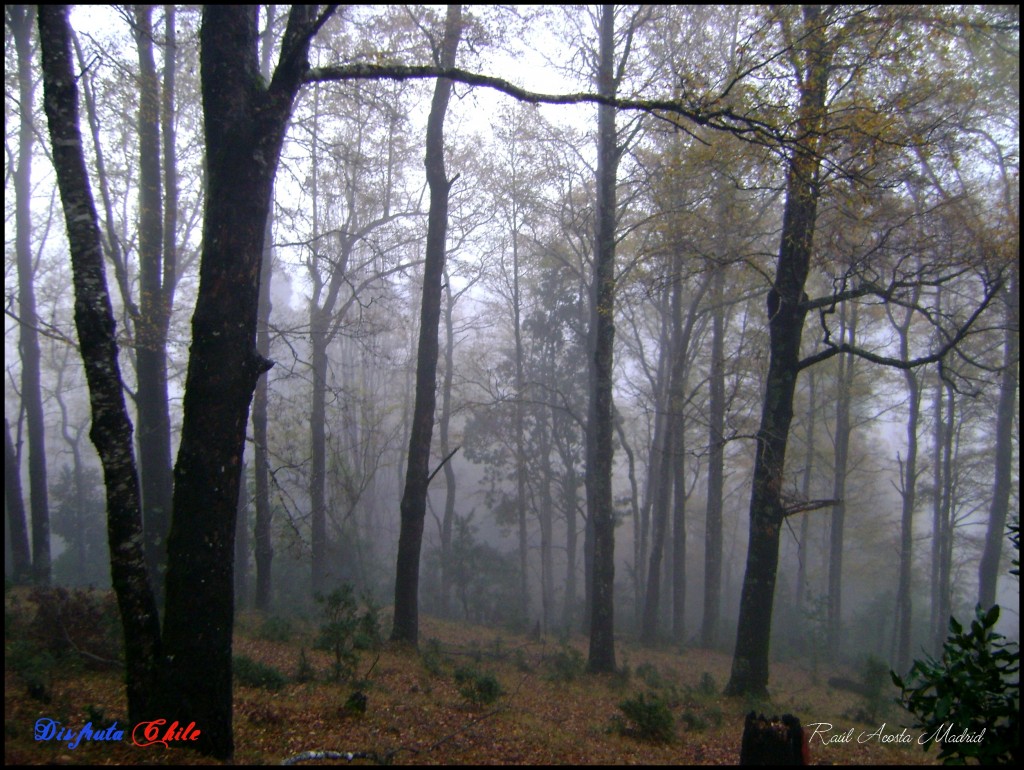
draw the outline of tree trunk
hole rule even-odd
[[[804,35],[800,44],[805,59],[796,134],[806,139],[793,148],[788,171],[786,200],[774,284],[768,295],[769,339],[769,365],[756,444],[756,454],[751,496],[748,553],[742,590],[732,673],[725,692],[730,695],[767,696],[768,668],[773,600],[777,573],[780,532],[786,509],[781,498],[788,435],[793,414],[793,399],[799,368],[800,345],[806,310],[802,304],[811,253],[819,193],[818,176],[821,161],[816,146],[823,120],[831,56],[819,7],[804,7]]]
[[[99,455],[104,471],[112,584],[117,595],[125,641],[125,669],[129,722],[167,717],[158,710],[161,655],[160,624],[145,561],[140,495],[132,445],[132,428],[124,400],[112,309],[105,279],[101,241],[94,204],[88,182],[78,118],[78,95],[71,62],[70,32],[67,6],[40,6],[38,15],[43,64],[44,100],[58,185],[64,210],[71,255],[75,300],[75,321],[88,385],[92,419],[90,435]]]
[[[449,191],[453,180],[447,178],[444,157],[444,122],[453,82],[440,77],[436,82],[430,113],[428,117],[425,166],[430,195],[423,291],[417,359],[415,398],[404,492],[401,503],[401,523],[396,571],[395,602],[392,640],[418,644],[418,592],[420,556],[426,506],[431,440],[434,420],[441,286],[445,259]],[[453,68],[461,33],[461,5],[448,5],[444,37],[438,65]]]
[[[245,466],[243,462],[237,509],[235,540],[235,594],[236,606],[241,609],[246,609],[249,605],[249,572],[248,565],[249,547],[248,496],[245,480]]]
[[[724,288],[725,270],[723,264],[715,263],[712,267],[713,273],[711,289],[712,318],[711,360],[710,364],[708,418],[709,430],[708,439],[709,445],[705,536],[704,589],[701,643],[704,648],[712,648],[717,644],[721,594],[721,581],[723,542],[724,440],[725,420],[725,382],[724,351],[725,319]]]
[[[1019,267],[1013,264],[1010,286],[1005,295],[1004,358],[1000,381],[1000,392],[996,415],[993,490],[984,550],[979,567],[979,603],[984,609],[996,604],[1002,547],[1006,534],[1006,524],[1010,508],[1010,500],[1013,483],[1013,439],[1017,392],[1017,377],[1019,338]]]
[[[164,647],[168,660],[165,718],[203,726],[195,748],[222,759],[233,755],[231,650],[233,625],[233,544],[248,411],[258,377],[273,364],[257,353],[255,342],[263,238],[281,146],[293,102],[306,69],[309,40],[319,27],[315,7],[295,6],[291,10],[278,65],[268,87],[259,76],[257,57],[257,11],[255,7],[206,6],[199,39],[208,179],[198,300],[192,322],[192,342],[186,378],[182,434],[174,478],[174,514],[169,539]]]
[[[255,607],[265,613],[270,609],[273,550],[272,537],[272,508],[270,502],[268,432],[268,374],[258,378],[252,406],[252,422],[254,446],[254,487],[255,497],[254,556],[256,572]],[[272,307],[270,292],[273,269],[273,253],[272,249],[274,210],[272,204],[268,209],[264,230],[263,249],[261,259],[256,342],[257,354],[269,360],[270,352],[270,337],[269,324]],[[273,44],[272,33],[275,16],[275,6],[267,5],[266,36],[261,45],[260,71],[265,81],[270,79]],[[272,191],[270,200],[275,199]]]
[[[5,503],[9,522],[10,542],[12,561],[12,580],[16,585],[29,582],[31,575],[31,560],[19,462],[10,433],[10,426],[5,416]]]
[[[451,451],[450,440],[451,397],[452,393],[454,361],[454,327],[453,310],[454,302],[448,275],[446,270],[444,274],[446,303],[444,316],[445,326],[445,367],[442,385],[442,404],[439,425],[439,442],[442,459],[448,457]],[[449,616],[449,598],[451,586],[451,568],[450,564],[453,526],[455,517],[456,477],[451,463],[447,461],[444,465],[444,473],[446,485],[445,496],[445,505],[441,527],[441,599],[442,615]]]
[[[254,555],[256,574],[255,597],[255,607],[264,612],[269,611],[272,583],[273,544],[272,539],[272,509],[270,501],[268,434],[268,374],[258,378],[252,406],[252,420],[254,447],[254,484],[255,498]],[[256,352],[264,358],[269,358],[270,350],[269,322],[271,311],[270,286],[272,274],[272,252],[273,210],[271,206],[265,223],[258,309]]]
[[[15,201],[15,247],[18,279],[19,347],[21,366],[21,396],[25,411],[27,426],[33,581],[39,585],[49,585],[51,566],[48,497],[45,439],[45,421],[41,388],[40,354],[31,245],[32,230],[31,215],[31,167],[34,138],[31,111],[35,89],[31,76],[32,58],[31,31],[34,13],[31,6],[9,6],[8,17],[14,37],[18,63],[18,81],[21,110],[17,165],[14,175]]]
[[[159,601],[162,591],[166,562],[166,539],[170,521],[173,487],[171,471],[170,422],[167,385],[166,344],[170,314],[170,295],[174,286],[164,286],[164,270],[163,196],[161,175],[160,122],[160,92],[153,53],[152,6],[134,7],[135,23],[133,28],[138,52],[140,72],[138,125],[139,139],[138,251],[139,255],[139,312],[135,320],[139,465],[147,559]]]
[[[613,460],[613,364],[615,285],[616,174],[619,156],[616,138],[615,109],[602,104],[598,109],[598,132],[597,191],[590,331],[590,394],[588,415],[586,481],[589,519],[593,528],[593,567],[590,618],[590,639],[588,667],[592,672],[615,672],[613,593],[614,589],[614,543],[615,529],[612,484]],[[614,96],[616,89],[614,74],[614,7],[605,4],[600,11],[598,70],[598,92],[603,96]]]
[[[830,531],[829,586],[827,621],[829,655],[835,660],[839,659],[841,650],[842,628],[841,606],[842,592],[842,567],[846,508],[845,495],[851,428],[850,422],[851,394],[854,372],[854,357],[850,354],[841,354],[839,358],[834,446],[833,505]],[[855,344],[856,320],[856,307],[847,326],[845,306],[840,310],[840,341],[845,340],[848,334],[850,346]]]
[[[901,519],[899,568],[896,600],[897,604],[896,632],[897,646],[894,667],[901,675],[906,673],[911,665],[912,615],[913,522],[916,505],[917,479],[918,429],[921,395],[917,373],[909,369],[903,372],[908,391],[907,454],[905,462],[901,464]],[[901,358],[907,359],[909,351],[909,331],[913,315],[912,311],[907,310],[904,321],[898,325]],[[911,302],[916,303],[918,293],[916,292]]]

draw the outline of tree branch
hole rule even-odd
[[[741,136],[751,136],[769,141],[772,145],[789,143],[794,140],[777,127],[759,119],[737,113],[730,108],[709,109],[703,106],[688,106],[677,100],[669,99],[640,99],[581,92],[565,94],[547,94],[529,91],[502,78],[470,72],[460,68],[429,65],[417,65],[354,63],[343,65],[333,65],[310,69],[305,75],[304,82],[379,79],[401,80],[443,78],[473,86],[488,87],[530,104],[552,104],[556,105],[595,104],[608,106],[623,110],[636,110],[660,117],[675,116],[699,125]]]

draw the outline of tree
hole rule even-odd
[[[153,51],[152,5],[135,6],[133,28],[139,59],[139,195],[138,208],[139,294],[138,311],[134,318],[136,349],[137,397],[139,464],[147,558],[158,596],[162,593],[162,582],[166,560],[166,538],[170,523],[172,495],[170,418],[168,405],[167,360],[166,348],[176,277],[174,231],[165,234],[165,201],[162,169],[166,174],[171,188],[168,192],[168,226],[174,227],[176,202],[169,199],[176,189],[173,135],[165,137],[165,155],[160,154],[161,97]],[[164,96],[173,98],[173,52],[169,52],[171,65],[165,72]],[[164,109],[164,125],[169,126],[173,119]],[[170,162],[163,170],[161,159]]]
[[[7,10],[7,18],[14,35],[18,61],[18,90],[21,107],[17,166],[14,177],[16,205],[16,220],[15,247],[17,259],[19,319],[19,350],[21,362],[21,394],[27,425],[33,580],[40,585],[49,585],[51,564],[45,436],[45,419],[41,388],[40,354],[31,244],[31,170],[34,135],[32,117],[35,89],[31,73],[33,8],[29,6],[10,6]]]
[[[22,490],[20,465],[11,435],[10,426],[5,416],[5,504],[8,517],[13,566],[12,578],[15,583],[27,582],[31,575],[31,559]]]
[[[448,78],[439,78],[436,84],[427,126],[426,170],[430,194],[430,202],[417,360],[416,389],[405,484],[401,505],[401,525],[396,573],[394,618],[392,639],[416,645],[418,640],[418,589],[420,556],[426,508],[431,438],[434,420],[441,290],[445,258],[449,192],[454,180],[447,177],[444,158],[444,122],[453,84]],[[438,67],[454,67],[462,26],[462,7],[456,4],[448,6],[442,40],[434,45]]]
[[[807,501],[788,506],[783,497],[785,457],[798,373],[835,355],[852,353],[873,363],[907,369],[938,362],[966,338],[976,320],[985,311],[1002,282],[999,269],[989,271],[983,263],[974,266],[973,275],[982,288],[966,317],[936,332],[941,341],[932,352],[907,360],[882,355],[834,338],[822,310],[831,313],[839,303],[863,297],[906,303],[906,295],[921,281],[938,286],[952,279],[939,263],[916,275],[899,266],[886,286],[854,260],[852,269],[842,274],[833,295],[810,301],[804,291],[810,269],[818,205],[826,177],[839,176],[855,187],[883,182],[885,171],[900,180],[899,153],[941,146],[943,124],[927,109],[905,111],[903,123],[887,134],[871,123],[872,110],[862,107],[865,122],[847,145],[838,144],[841,136],[858,120],[848,113],[839,126],[833,125],[834,103],[829,100],[835,74],[868,57],[881,65],[887,61],[880,53],[897,29],[916,31],[917,18],[882,9],[886,23],[869,23],[857,13],[808,6],[796,20],[783,11],[777,19],[798,87],[793,140],[787,161],[786,199],[773,284],[767,298],[770,340],[768,372],[764,390],[750,506],[750,535],[731,678],[726,693],[766,695],[771,621],[781,525],[788,514],[821,506]],[[800,346],[806,315],[817,309],[822,320],[824,348],[801,359]],[[915,311],[939,325],[934,309],[915,306]],[[873,251],[883,251],[892,229],[885,229]],[[931,86],[922,80],[917,86],[927,93]],[[957,274],[959,265],[948,267],[951,275]],[[869,153],[858,143],[868,141]]]
[[[222,759],[232,756],[231,647],[233,620],[232,551],[248,409],[258,376],[272,364],[256,353],[255,338],[262,241],[280,149],[292,105],[306,69],[309,41],[335,9],[319,14],[309,5],[291,9],[279,63],[268,85],[257,75],[257,8],[213,5],[204,11],[201,33],[201,60],[208,182],[199,288],[185,391],[182,436],[174,477],[173,515],[168,544],[166,608],[162,634],[140,544],[142,531],[130,424],[124,406],[111,309],[103,270],[99,230],[86,175],[78,126],[77,87],[72,76],[67,7],[45,7],[40,13],[46,110],[71,249],[76,295],[76,321],[89,385],[93,416],[92,437],[103,462],[108,501],[108,522],[113,578],[125,631],[129,717],[134,722],[151,716],[205,725],[195,748]]]
[[[78,96],[71,65],[70,36],[66,6],[45,6],[38,9],[45,106],[57,176],[70,245],[75,296],[75,321],[89,389],[92,423],[90,435],[102,462],[106,491],[108,540],[111,554],[111,575],[120,610],[125,641],[125,674],[130,721],[156,718],[161,658],[160,626],[155,597],[150,583],[144,554],[141,502],[132,443],[132,426],[126,410],[115,339],[113,313],[106,285],[100,235],[88,180],[78,123]]]
[[[585,476],[588,516],[593,528],[593,568],[588,668],[593,672],[615,671],[613,590],[614,586],[614,515],[612,485],[613,457],[613,365],[615,277],[616,173],[620,154],[616,139],[615,110],[602,104],[598,109],[598,137],[597,192],[589,342],[589,394]],[[604,96],[614,96],[621,73],[615,73],[615,27],[613,6],[603,5],[598,13],[599,39],[596,79],[598,92]]]

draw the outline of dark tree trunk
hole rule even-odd
[[[147,560],[159,601],[166,564],[166,539],[169,528],[173,493],[166,363],[166,344],[170,314],[170,295],[174,286],[165,286],[162,180],[160,138],[160,92],[153,53],[152,6],[135,6],[134,31],[140,66],[138,130],[139,134],[139,312],[135,320],[139,465]]]
[[[916,505],[917,483],[918,427],[920,416],[921,393],[917,373],[909,369],[903,372],[908,391],[907,454],[905,462],[901,463],[901,523],[898,582],[897,586],[896,655],[894,667],[901,675],[906,673],[911,665],[912,613],[913,519]],[[901,358],[906,359],[909,353],[909,327],[914,314],[908,310],[904,321],[898,326]],[[917,303],[916,291],[912,302]]]
[[[270,484],[268,438],[268,374],[258,378],[252,406],[252,423],[254,446],[254,482],[255,504],[254,538],[255,584],[255,607],[265,613],[270,609],[273,550],[272,537],[272,509],[270,501]],[[272,306],[270,292],[273,269],[273,206],[269,206],[264,228],[263,251],[261,259],[256,342],[257,352],[261,357],[270,359],[270,332],[269,325]],[[261,44],[260,71],[266,81],[270,79],[275,6],[268,5],[267,10],[266,36]]]
[[[263,238],[281,145],[294,99],[306,70],[309,40],[318,28],[315,6],[292,7],[278,65],[268,87],[259,75],[257,57],[257,11],[255,7],[206,6],[201,27],[201,70],[208,179],[199,292],[192,323],[193,335],[185,387],[182,435],[174,477],[174,515],[169,538],[164,646],[169,668],[164,718],[203,726],[196,749],[222,759],[233,755],[231,650],[233,623],[233,551],[235,526],[248,410],[258,377],[272,365],[257,352],[255,342]]]
[[[103,465],[107,502],[108,537],[113,587],[117,595],[125,641],[125,669],[129,722],[167,716],[158,712],[159,667],[162,662],[159,619],[144,555],[140,496],[132,445],[132,426],[125,406],[116,344],[114,318],[105,279],[101,241],[93,199],[89,186],[79,129],[77,87],[71,63],[70,33],[67,6],[40,6],[39,23],[43,65],[44,97],[54,162],[66,223],[71,255],[75,298],[75,320],[89,391],[92,420],[90,435]]]
[[[676,398],[677,406],[672,417],[675,423],[672,430],[673,450],[671,459],[673,467],[673,516],[672,571],[672,641],[679,646],[684,642],[685,634],[686,580],[686,508],[688,493],[686,486],[686,448],[685,431],[686,417],[683,407],[683,398]],[[681,374],[682,378],[685,383],[685,374]]]
[[[10,433],[10,427],[5,416],[5,504],[9,522],[10,542],[12,561],[12,579],[15,584],[21,584],[29,582],[31,578],[31,560],[23,495],[21,481],[20,464]]]
[[[430,113],[428,117],[425,166],[430,193],[430,201],[418,348],[415,398],[405,484],[401,505],[401,523],[396,572],[395,602],[392,640],[418,644],[418,590],[420,557],[428,487],[430,450],[434,419],[441,289],[445,258],[449,191],[453,180],[447,178],[444,157],[444,122],[453,82],[440,77],[436,83]],[[439,66],[453,67],[461,34],[461,5],[449,5]]]
[[[15,246],[18,280],[19,350],[21,365],[21,396],[25,411],[27,426],[33,581],[40,585],[49,585],[51,565],[45,438],[45,421],[41,388],[40,354],[31,245],[32,230],[31,215],[31,165],[34,140],[31,112],[35,90],[31,75],[32,59],[31,29],[33,22],[32,6],[11,6],[7,12],[15,42],[18,64],[18,80],[21,109],[17,166],[14,175],[16,218]]]
[[[672,466],[671,447],[673,443],[672,429],[674,421],[667,415],[661,437],[666,447],[656,454],[652,454],[651,463],[651,472],[657,479],[652,507],[652,527],[648,573],[643,608],[643,618],[641,634],[641,641],[646,644],[652,644],[657,641],[661,600],[661,585],[662,563],[667,531],[672,487]]]
[[[727,694],[766,696],[773,601],[777,573],[780,532],[786,509],[781,498],[787,441],[793,414],[793,398],[798,374],[800,345],[806,310],[802,304],[809,267],[819,193],[818,176],[821,161],[815,146],[822,126],[831,56],[819,7],[804,7],[804,35],[800,44],[805,60],[796,134],[806,142],[793,148],[788,171],[786,202],[774,284],[768,295],[769,339],[769,363],[758,433],[751,500],[748,554],[741,596],[735,651]]]
[[[449,431],[451,412],[451,400],[453,380],[454,352],[453,294],[450,285],[450,280],[446,271],[444,275],[446,303],[444,316],[445,326],[445,368],[442,386],[442,403],[439,428],[439,440],[441,456],[446,459],[451,451]],[[445,462],[444,473],[446,485],[445,504],[440,533],[441,561],[441,602],[442,612],[446,617],[449,613],[449,598],[451,590],[451,557],[452,535],[455,516],[456,481],[454,470],[450,462]]]
[[[1004,352],[1003,367],[1000,378],[1000,394],[996,413],[993,491],[984,550],[979,567],[979,602],[984,609],[996,604],[996,592],[1000,570],[1000,561],[1010,506],[1010,498],[1013,485],[1013,439],[1017,392],[1017,376],[1019,340],[1019,268],[1014,264],[1009,289],[1004,294],[1005,303]]]
[[[243,463],[238,499],[235,536],[235,599],[237,607],[244,610],[250,605],[249,592],[249,571],[248,564],[250,544],[249,542],[248,499],[245,480],[245,467]]]
[[[712,282],[712,329],[708,416],[709,426],[709,446],[705,535],[704,588],[701,645],[707,649],[717,644],[721,593],[721,581],[723,541],[724,440],[725,418],[724,330],[725,322],[724,287],[725,270],[723,265],[714,263]]]
[[[590,618],[590,639],[588,667],[592,672],[612,672],[616,669],[614,645],[614,541],[615,529],[612,484],[613,458],[613,366],[615,283],[616,174],[619,157],[613,108],[601,104],[598,108],[598,137],[597,192],[590,331],[590,392],[588,416],[586,482],[589,519],[593,528],[593,567]],[[614,96],[616,89],[614,74],[614,6],[601,6],[598,63],[598,92],[603,96]]]
[[[827,626],[828,650],[832,659],[838,659],[841,651],[842,629],[842,568],[846,512],[845,493],[848,468],[850,435],[852,430],[850,420],[854,359],[853,354],[841,354],[839,358],[834,445],[833,503],[830,532]],[[846,321],[845,306],[840,312],[840,341],[849,337],[849,344],[855,344],[856,319],[856,308],[853,309],[850,321]]]

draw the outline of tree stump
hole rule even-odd
[[[746,717],[741,746],[739,765],[810,765],[809,746],[799,719],[789,714],[769,718],[751,711]]]

